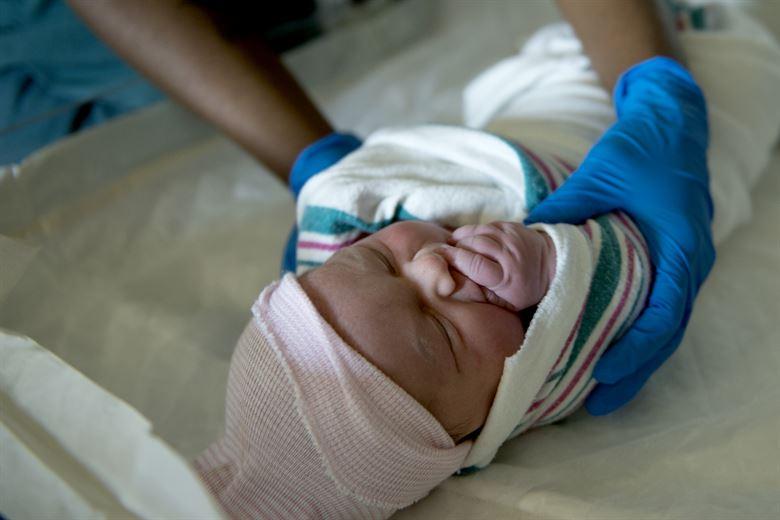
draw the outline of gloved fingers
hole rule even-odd
[[[502,280],[504,275],[501,265],[487,257],[464,248],[458,247],[444,247],[438,252],[448,263],[452,267],[477,284],[486,287],[493,287],[499,284]]]
[[[660,268],[647,307],[624,336],[606,351],[595,367],[593,375],[601,383],[614,384],[633,373],[646,363],[678,333],[685,328],[687,321],[686,311],[690,306],[688,302],[689,296],[688,286],[689,282],[679,276],[673,276]]]
[[[580,223],[596,215],[606,213],[619,208],[619,202],[612,201],[607,194],[595,183],[590,181],[589,177],[590,173],[586,159],[584,164],[563,185],[534,207],[530,213],[524,221],[526,225],[539,222],[554,223],[566,223],[575,224]]]
[[[669,357],[676,349],[683,337],[684,328],[680,328],[667,345],[659,351],[633,374],[613,384],[599,383],[586,400],[585,407],[590,414],[596,416],[606,415],[623,406],[634,398],[650,377]]]
[[[631,114],[635,117],[641,117],[650,112],[652,118],[658,118],[674,128],[685,128],[685,133],[698,138],[701,146],[706,148],[708,140],[706,104],[702,91],[688,71],[678,63],[664,57],[656,57],[636,65],[621,75],[615,88],[613,98],[619,120]]]
[[[329,167],[357,149],[362,145],[362,141],[352,134],[346,133],[334,132],[320,139],[309,145],[300,152],[293,165],[288,179],[290,188],[296,199],[306,182],[312,177]]]

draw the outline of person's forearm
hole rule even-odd
[[[275,54],[268,50],[258,38],[244,38],[238,41],[225,36],[212,18],[202,9],[183,0],[69,0],[70,4],[96,33],[120,55],[162,89],[220,128],[285,181],[296,156],[304,147],[331,132],[332,128]]]
[[[667,56],[684,63],[684,58],[678,44],[670,19],[660,3],[653,0],[557,0],[560,11],[574,29],[602,82],[608,89],[612,89],[621,73],[636,63],[655,56]]]

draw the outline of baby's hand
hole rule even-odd
[[[441,253],[451,266],[480,286],[489,302],[516,311],[538,304],[546,293],[555,273],[555,249],[550,238],[542,232],[530,229],[519,223],[509,222],[494,222],[489,224],[463,226],[453,231],[451,247],[444,248]]]

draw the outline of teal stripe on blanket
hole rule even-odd
[[[643,251],[642,244],[636,240],[633,234],[619,220],[613,219],[614,225],[626,238],[633,246],[637,254],[636,257],[641,265],[639,272],[646,273],[646,276],[640,276],[640,281],[634,301],[631,309],[617,333],[614,337],[613,341],[619,340],[629,329],[637,318],[640,311],[639,307],[643,306],[646,299],[645,295],[651,280],[652,267],[649,264],[649,259],[641,252]]]
[[[574,397],[570,397],[567,399],[568,405],[558,412],[549,418],[546,419],[538,425],[551,424],[563,419],[572,413],[575,409],[577,407],[582,404],[583,394],[589,385],[589,381],[583,381],[579,389]]]
[[[545,384],[547,384],[557,379],[563,375],[564,373],[564,369],[558,369],[560,370],[556,371],[549,376],[545,382]]]
[[[317,267],[322,266],[324,262],[305,260],[298,260],[297,263],[297,267],[305,266],[306,267]]]
[[[517,155],[521,165],[524,174],[525,188],[525,199],[526,207],[528,212],[532,211],[540,202],[548,196],[550,192],[550,188],[544,178],[530,159],[522,149],[511,141],[496,135],[511,147]]]
[[[582,350],[592,337],[595,329],[615,295],[620,279],[622,268],[622,257],[618,238],[611,224],[609,215],[602,215],[594,220],[600,229],[601,243],[597,261],[579,328],[570,353],[567,357],[566,365],[549,376],[545,383],[546,384],[558,379],[554,387],[547,395],[552,395],[557,389],[577,360]],[[556,421],[566,415],[559,411],[550,419],[546,419],[537,425],[548,424]],[[513,429],[513,434],[526,427],[531,419],[526,417]],[[565,410],[570,410],[573,400],[568,398]],[[578,391],[579,395],[588,384],[583,384]]]
[[[588,297],[579,329],[564,371],[567,372],[576,361],[583,347],[587,343],[599,321],[612,300],[619,282],[622,266],[622,259],[618,239],[606,214],[595,219],[601,231],[601,247],[595,271],[590,286]]]
[[[301,231],[332,235],[337,235],[356,230],[368,233],[373,233],[397,221],[408,220],[421,220],[399,205],[391,218],[373,222],[368,222],[356,216],[334,208],[319,206],[307,206],[304,210],[304,214],[300,226]]]
[[[637,289],[636,296],[629,312],[612,341],[615,342],[623,337],[623,336],[633,324],[637,317],[638,317],[639,307],[644,305],[646,299],[639,296],[644,294],[648,283],[649,276],[641,276]],[[641,258],[642,256],[639,252],[640,250],[632,240],[631,242],[637,254],[638,261],[643,265],[639,268],[640,272],[650,273],[648,267]]]

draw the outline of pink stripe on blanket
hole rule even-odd
[[[573,341],[575,333],[579,328],[585,309],[585,305],[583,305],[574,326],[570,332],[564,347],[560,353],[547,377],[549,377],[554,371],[558,369],[558,366],[564,355]],[[589,239],[592,240],[592,221],[586,221],[586,223],[578,228],[586,233]]]
[[[340,249],[348,246],[356,242],[358,239],[352,239],[339,243],[326,243],[311,241],[298,241],[297,247],[301,249],[308,249],[330,251],[336,251]]]
[[[564,347],[559,354],[555,362],[547,375],[547,379],[557,370],[560,363],[566,353],[573,342],[576,333],[579,329],[584,312],[585,307],[584,304],[580,311],[577,319],[566,340]],[[591,220],[589,220],[583,225],[577,228],[579,230],[584,233],[592,240]],[[545,400],[546,397],[535,401],[527,411],[526,414],[531,412],[538,408]]]
[[[587,220],[585,224],[582,226],[577,228],[583,231],[587,236],[587,237],[591,242],[593,239],[593,235],[592,231],[590,227],[590,222],[591,224],[592,220]]]
[[[562,179],[565,181],[573,172],[575,168],[569,163],[563,159],[555,155],[551,155],[552,158],[559,167],[566,173],[562,175]]]
[[[550,375],[555,372],[560,362],[572,343],[576,333],[579,328],[584,312],[585,306],[583,306],[574,325],[569,334],[565,343],[564,347],[559,354],[551,370],[548,372],[547,377],[549,380]],[[533,411],[544,402],[545,398],[541,398],[533,403],[526,412],[527,414]]]
[[[550,191],[553,191],[557,189],[559,185],[552,172],[549,168],[547,164],[543,161],[532,151],[521,144],[518,143],[518,145],[530,158],[534,163],[541,171],[545,178],[550,188]]]
[[[648,276],[643,278],[640,287],[640,294],[645,292],[647,286],[652,283],[653,277],[649,250],[643,236],[632,219],[622,212],[615,212],[615,215],[622,224],[628,235],[631,236],[643,254],[639,257],[644,269],[648,272]]]
[[[579,382],[585,372],[594,361],[602,345],[613,328],[627,301],[633,284],[634,254],[634,247],[627,241],[627,261],[628,265],[627,282],[618,305],[610,317],[604,329],[583,363],[576,372],[575,376],[564,391],[541,416],[538,420],[542,420],[549,415],[564,401]]]
[[[634,240],[641,248],[645,256],[649,258],[649,253],[647,249],[646,244],[636,225],[627,215],[620,211],[613,213],[617,218],[623,225],[634,239]]]
[[[565,160],[559,157],[555,156],[553,157],[567,170],[569,174],[573,173],[576,169],[572,164]]]

